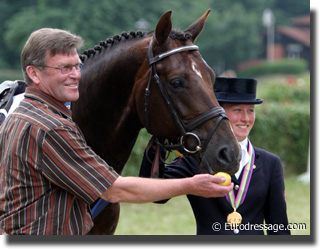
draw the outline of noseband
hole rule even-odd
[[[172,113],[175,124],[178,126],[179,130],[182,135],[180,138],[180,144],[162,144],[158,142],[162,147],[169,151],[173,150],[177,150],[184,154],[194,154],[200,151],[204,152],[211,138],[219,125],[223,119],[228,119],[223,108],[221,107],[215,107],[208,110],[186,123],[183,122],[177,111],[172,103],[167,91],[156,70],[155,64],[159,61],[165,58],[174,54],[186,51],[199,50],[198,46],[194,45],[179,47],[168,51],[154,57],[152,47],[153,40],[153,36],[149,43],[148,52],[149,64],[151,68],[150,75],[147,87],[145,90],[145,103],[146,123],[146,127],[148,131],[149,125],[149,107],[150,85],[153,77],[156,83],[159,87],[162,94],[171,113]],[[199,136],[191,132],[192,131],[204,123],[218,117],[218,118],[208,134],[205,140],[203,141],[200,140]],[[194,149],[186,148],[185,143],[188,137],[194,137],[198,144]]]

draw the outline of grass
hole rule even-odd
[[[286,188],[286,194],[287,208],[288,218],[290,223],[306,223],[306,230],[292,230],[291,233],[293,235],[310,235],[310,217],[311,213],[310,211],[311,207],[310,202],[310,184],[306,184],[301,182],[298,182],[295,177],[292,176],[288,178],[287,177],[285,182]]]
[[[186,197],[187,196],[180,196],[172,199],[165,204],[156,204],[152,203],[142,204],[133,204],[125,203],[121,204],[120,217],[119,223],[115,234],[118,235],[195,235],[196,231],[195,221],[192,210]]]
[[[171,199],[171,200],[165,204],[155,204],[151,203],[145,204],[131,204],[125,203],[121,204],[120,220],[115,234],[118,235],[196,235],[196,228],[195,221],[191,207],[185,195]],[[291,235],[310,235],[310,185],[297,181],[297,177],[292,176],[285,179],[286,189],[286,194],[288,218],[290,223],[306,223],[306,230],[292,230]]]

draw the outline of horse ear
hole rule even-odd
[[[171,15],[172,11],[169,11],[164,14],[163,14],[157,24],[155,32],[156,40],[159,45],[162,44],[164,44],[168,37],[172,29]]]
[[[184,31],[185,33],[189,33],[191,35],[192,39],[192,40],[194,43],[196,39],[203,29],[205,24],[205,22],[211,10],[209,8],[199,19],[192,24],[186,29]]]

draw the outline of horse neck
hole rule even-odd
[[[138,135],[142,127],[137,115],[133,93],[136,76],[146,55],[143,55],[137,47],[137,44],[131,45],[127,42],[120,48],[121,44],[116,45],[114,49],[106,49],[105,53],[88,59],[84,62],[86,67],[84,69],[79,89],[80,97],[77,103],[78,107],[73,110],[75,122],[78,124],[84,135],[89,146],[109,164],[117,171],[120,172],[129,157]],[[125,50],[129,53],[120,52]]]

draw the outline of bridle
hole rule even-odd
[[[171,101],[167,91],[156,70],[155,64],[159,61],[165,58],[174,54],[186,51],[190,51],[199,50],[198,46],[194,45],[179,47],[168,51],[156,56],[153,56],[152,44],[154,39],[154,37],[151,38],[148,48],[148,54],[149,64],[151,68],[150,73],[148,84],[145,90],[145,102],[146,124],[147,131],[149,127],[149,105],[150,87],[153,77],[157,85],[158,85],[168,107],[173,116],[174,122],[178,126],[179,130],[182,135],[180,138],[180,144],[174,144],[170,143],[164,144],[158,141],[157,142],[163,148],[170,151],[173,150],[177,150],[183,154],[194,154],[201,151],[204,152],[211,138],[215,132],[217,128],[223,119],[228,119],[223,108],[221,107],[215,107],[208,110],[186,123],[183,122],[174,106]],[[206,122],[213,119],[218,117],[218,118],[211,129],[204,141],[202,141],[197,134],[190,132]],[[194,149],[186,148],[185,143],[188,137],[194,137],[198,144]]]

